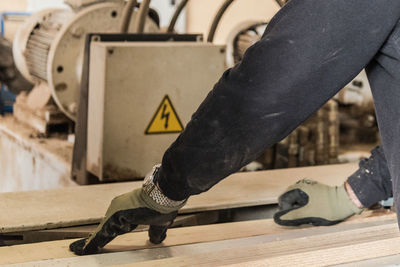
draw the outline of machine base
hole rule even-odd
[[[48,139],[39,138],[36,131],[20,123],[12,116],[0,117],[0,192],[6,192],[45,189],[57,188],[77,185],[71,179],[71,174],[72,150],[73,144],[65,140],[54,138],[46,138]]]

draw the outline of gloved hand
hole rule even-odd
[[[326,226],[336,224],[355,214],[360,214],[363,209],[358,208],[349,197],[345,188],[345,185],[332,187],[312,180],[303,179],[288,188],[279,198],[279,211],[274,215],[274,219],[277,224],[288,226],[297,226],[303,224],[311,224],[317,226]]]
[[[79,255],[85,255],[97,253],[108,243],[113,240],[116,236],[132,231],[139,225],[150,225],[149,232],[150,242],[157,244],[161,243],[166,237],[166,232],[168,228],[173,222],[177,215],[179,209],[185,205],[186,200],[180,201],[175,201],[165,197],[155,184],[154,177],[156,177],[160,165],[154,167],[152,172],[146,176],[143,187],[117,197],[113,199],[106,213],[105,217],[95,231],[87,238],[76,241],[70,244],[70,250]]]

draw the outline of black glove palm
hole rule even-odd
[[[149,232],[150,242],[157,244],[161,243],[166,237],[166,232],[168,228],[173,222],[177,215],[177,211],[187,202],[183,201],[173,201],[168,199],[162,195],[153,182],[153,176],[151,175],[145,184],[143,188],[135,190],[117,197],[112,201],[106,213],[106,215],[94,233],[87,238],[73,242],[70,246],[70,250],[79,255],[84,255],[98,253],[103,247],[117,236],[132,231],[139,225],[150,225]]]

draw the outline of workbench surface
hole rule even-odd
[[[223,265],[250,266],[329,266],[350,263],[355,266],[376,266],[376,262],[397,262],[400,258],[400,237],[395,214],[384,211],[377,217],[372,211],[368,211],[336,226],[324,227],[282,227],[275,224],[270,219],[170,229],[166,240],[160,245],[149,245],[146,232],[129,233],[118,237],[106,246],[102,254],[86,256],[76,256],[68,250],[68,245],[75,240],[65,240],[7,247],[0,247],[0,264],[16,264],[15,266],[152,266],[219,266]]]
[[[121,183],[74,187],[53,190],[6,193],[0,194],[0,233],[6,233],[48,229],[97,223],[101,220],[111,200],[116,196],[140,187],[143,182],[127,182]],[[333,165],[276,170],[241,173],[237,173],[227,178],[207,192],[190,198],[187,204],[180,212],[187,213],[234,208],[271,204],[276,204],[278,196],[290,185],[303,178],[311,178],[332,185],[338,185],[344,182],[357,168],[357,164],[342,164],[340,165]]]

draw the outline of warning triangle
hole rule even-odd
[[[168,95],[166,95],[163,99],[155,114],[149,124],[144,134],[155,134],[176,133],[180,133],[183,129],[182,124],[176,112]]]

